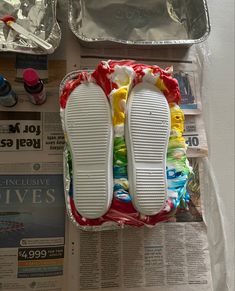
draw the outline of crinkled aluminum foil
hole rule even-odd
[[[49,53],[52,53],[58,46],[60,42],[61,36],[61,31],[56,19],[56,6],[57,0],[0,0],[0,18],[9,15],[13,16],[16,20],[16,22],[28,31],[45,40],[51,44],[53,48]],[[44,50],[39,47],[33,42],[19,34],[7,27],[4,23],[0,21],[0,51],[8,51],[25,53],[32,54],[47,54],[48,52]]]
[[[189,45],[204,41],[210,33],[210,25],[206,0],[134,0],[117,0],[113,1],[105,0],[69,0],[69,21],[70,27],[74,34],[81,40],[83,45],[96,45],[103,42],[106,44],[115,44],[119,43],[133,45]]]

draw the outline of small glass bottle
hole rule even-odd
[[[43,82],[39,77],[37,71],[31,68],[28,68],[23,71],[23,75],[24,87],[26,91],[28,96],[31,103],[38,105],[43,104],[46,100],[46,95]]]
[[[15,92],[13,91],[11,86],[9,82],[1,75],[0,76],[0,104],[3,106],[7,107],[11,107],[15,105],[17,103],[18,99],[18,98]]]

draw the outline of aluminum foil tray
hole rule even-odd
[[[4,22],[0,21],[0,51],[5,51],[18,52],[32,54],[44,54],[53,53],[60,43],[61,35],[61,31],[56,19],[56,6],[57,0],[0,0],[0,19],[7,15],[13,16],[18,24],[29,32],[52,45],[50,51],[46,51],[38,46],[35,42],[7,27]]]
[[[89,46],[104,42],[117,45],[117,43],[133,45],[191,45],[205,40],[209,34],[210,30],[208,11],[206,0],[134,0],[117,0],[113,1],[107,0],[69,0],[69,25],[74,34],[81,40],[83,45]]]

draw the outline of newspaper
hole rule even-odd
[[[89,232],[79,231],[70,223],[68,227],[68,256],[67,285],[68,290],[87,290],[128,291],[194,291],[198,290],[203,291],[212,291],[212,283],[210,269],[210,260],[207,239],[206,228],[202,218],[202,213],[200,195],[199,173],[202,173],[200,167],[199,161],[194,159],[191,163],[194,165],[195,174],[189,185],[190,199],[188,210],[180,209],[177,212],[167,223],[161,223],[152,228],[127,228],[120,230],[113,230],[101,232]]]
[[[0,110],[0,140],[1,162],[17,161],[22,159],[26,162],[34,161],[43,162],[49,161],[52,162],[62,162],[62,154],[64,146],[64,136],[62,130],[59,113],[58,91],[58,87],[47,88],[47,99],[45,104],[38,106],[36,106],[30,102],[24,90],[20,86],[17,91],[19,102],[13,109],[1,107]]]
[[[208,154],[208,148],[206,134],[203,120],[202,115],[186,115],[185,118],[185,128],[183,136],[184,136],[187,144],[188,145],[187,154],[188,157],[206,157]]]
[[[2,69],[5,75],[11,83],[18,96],[18,104],[12,108],[0,106],[0,290],[7,291],[33,290],[42,291],[64,291],[64,264],[65,242],[65,209],[63,183],[63,168],[62,157],[64,141],[59,114],[58,89],[58,84],[62,77],[45,85],[47,97],[46,103],[39,106],[30,103],[22,84],[14,81],[15,76],[11,67],[11,59],[9,59],[9,66],[3,64]],[[51,80],[53,75],[49,71]]]
[[[53,174],[45,171],[46,165],[40,165],[31,161],[31,163],[17,164],[0,164],[0,290],[9,291],[31,290],[56,291],[62,291],[64,267],[64,227],[65,223],[64,212],[63,179],[61,170],[53,169]]]
[[[142,229],[128,229],[117,231],[109,231],[93,233],[79,232],[75,229],[71,230],[70,239],[70,259],[67,281],[68,290],[98,290],[103,289],[109,291],[143,290],[148,291],[192,291],[197,290],[204,291],[208,291],[212,290],[211,282],[209,254],[207,243],[206,231],[203,222],[187,223],[168,223],[162,224],[152,229],[140,228]]]
[[[206,229],[202,219],[200,200],[197,184],[193,183],[189,211],[180,211],[167,223],[160,224],[153,228],[129,229],[92,233],[79,231],[70,223],[68,224],[67,235],[68,246],[64,249],[64,236],[65,212],[63,186],[63,155],[64,139],[59,114],[58,91],[59,86],[47,86],[47,102],[39,107],[30,103],[21,84],[14,83],[14,87],[19,97],[17,105],[13,108],[5,108],[0,106],[0,290],[13,291],[28,290],[47,291],[98,290],[116,291],[129,290],[160,291],[180,290],[184,291],[203,290],[211,290],[211,284]],[[207,146],[205,134],[200,112],[200,94],[193,93],[196,97],[196,108],[190,108],[192,115],[186,116],[185,129],[185,135],[188,145],[188,155],[192,157],[206,156],[207,152]],[[191,83],[192,90],[196,93],[198,78],[197,69],[193,61],[182,63],[175,61],[175,70],[178,63],[178,72],[188,73],[193,72],[190,82],[195,78],[195,84]],[[67,253],[67,262],[64,264],[64,253]],[[81,60],[81,66],[86,64]]]

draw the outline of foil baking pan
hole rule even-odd
[[[33,41],[21,34],[8,27],[4,22],[0,21],[0,51],[7,51],[34,54],[48,54],[53,53],[60,43],[61,35],[61,31],[56,19],[56,8],[57,0],[0,0],[0,19],[7,15],[15,17],[16,23],[29,32],[50,44],[51,46],[50,51],[44,50]]]
[[[69,0],[69,7],[68,11],[69,17],[69,24],[72,31],[85,46],[92,46],[101,43],[115,45],[119,44],[152,46],[159,45],[185,45],[187,46],[204,41],[210,33],[210,25],[207,5],[206,0],[134,0]]]

